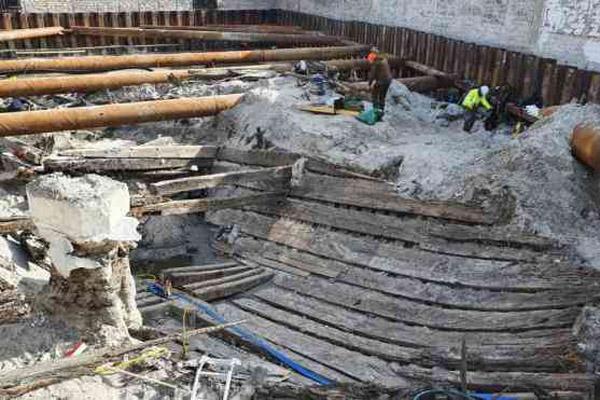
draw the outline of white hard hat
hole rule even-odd
[[[486,96],[489,92],[490,90],[488,86],[485,85],[480,87],[480,91],[481,95]]]

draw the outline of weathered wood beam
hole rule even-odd
[[[218,149],[216,146],[211,146],[177,145],[175,146],[141,146],[126,148],[96,149],[83,149],[65,150],[59,151],[59,156],[65,156],[89,158],[125,158],[166,159],[210,159],[215,157]]]
[[[26,217],[18,217],[20,218],[0,220],[0,234],[6,234],[15,232],[20,231],[29,231],[34,229],[34,225],[31,219]]]
[[[222,111],[232,108],[241,100],[242,95],[225,95],[221,96],[173,99],[87,107],[53,109],[36,111],[6,113],[0,114],[0,137],[41,133],[114,126],[175,119],[191,118],[215,115]]]
[[[265,204],[273,204],[285,198],[285,192],[267,192],[250,195],[227,198],[208,198],[171,201],[134,207],[131,210],[132,215],[139,216],[146,214],[159,213],[162,215],[176,215],[198,213],[223,209],[238,208],[250,205]]]
[[[242,272],[246,272],[252,269],[251,267],[244,265],[230,268],[221,268],[217,269],[193,272],[174,272],[166,274],[172,282],[174,286],[183,286],[197,282],[201,282],[215,279],[222,278]]]
[[[260,269],[253,269],[251,271],[216,280],[208,281],[185,286],[186,290],[191,292],[196,297],[205,301],[212,301],[224,298],[241,293],[267,282],[273,277],[274,273]]]
[[[162,195],[169,195],[189,191],[219,187],[220,186],[233,185],[250,182],[263,181],[273,181],[285,183],[291,179],[292,173],[292,166],[284,166],[282,167],[277,167],[246,171],[239,171],[178,179],[154,183],[150,185],[154,193]]]
[[[217,160],[224,161],[235,164],[268,167],[283,166],[293,164],[304,156],[298,153],[294,153],[271,150],[244,150],[226,147],[221,147],[217,154]],[[307,157],[305,168],[310,171],[327,175],[361,179],[383,182],[382,180],[370,176],[364,171],[357,167],[342,166],[331,163],[324,160]]]
[[[46,158],[43,163],[44,170],[48,172],[70,172],[87,173],[98,172],[147,171],[157,171],[178,168],[184,168],[191,169],[192,167],[205,168],[209,168],[212,164],[212,159],[208,159],[156,158],[82,158],[60,157]]]
[[[293,187],[290,194],[295,197],[302,197],[310,199],[387,211],[452,220],[476,224],[493,224],[497,217],[481,207],[451,202],[433,201],[423,201],[402,197],[397,193],[393,184],[385,182],[359,179],[351,180],[330,176],[309,173],[304,174],[298,185]]]
[[[550,255],[560,259],[562,254],[555,243],[549,239],[533,237],[510,232],[505,232],[500,229],[476,226],[463,226],[456,224],[456,230],[453,224],[435,220],[428,224],[410,217],[392,216],[374,213],[369,210],[357,210],[342,208],[320,203],[289,198],[275,206],[248,205],[246,209],[264,214],[293,219],[304,222],[318,224],[361,234],[398,240],[425,250],[449,254],[503,260],[521,260],[525,261],[548,260]]]

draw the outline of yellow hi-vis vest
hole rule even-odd
[[[469,91],[462,103],[462,106],[471,111],[477,110],[478,107],[483,106],[487,110],[493,109],[485,96],[481,96],[478,88]]]

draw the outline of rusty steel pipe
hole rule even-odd
[[[406,60],[404,63],[405,66],[410,68],[425,75],[432,76],[451,81],[457,80],[457,75],[444,72],[429,66],[410,60]]]
[[[397,79],[396,81],[406,86],[409,90],[417,92],[427,92],[451,86],[451,84],[445,80],[432,76],[421,76],[415,77]],[[356,83],[346,84],[346,86],[353,91],[360,92],[364,92],[369,91],[369,87],[368,82],[358,82]]]
[[[177,70],[139,71],[122,71],[106,73],[26,78],[14,80],[10,79],[0,80],[0,97],[10,97],[44,95],[73,92],[89,92],[107,89],[116,89],[126,86],[140,85],[148,83],[153,84],[166,83],[175,80],[183,80],[192,78],[199,79],[209,79],[213,77],[227,77],[230,71],[238,68],[249,69],[273,69],[281,72],[291,70],[292,65],[288,63],[280,64],[261,64],[242,67],[209,68],[197,70]],[[333,60],[324,62],[328,69],[334,67],[341,71],[351,69],[367,69],[371,66],[366,60],[356,59],[352,60]],[[401,59],[395,59],[391,64],[399,63]],[[212,75],[218,73],[222,75]]]
[[[165,70],[163,71],[129,71],[95,74],[72,75],[49,77],[26,78],[14,80],[8,79],[0,80],[0,97],[10,97],[43,95],[74,92],[89,92],[106,89],[117,89],[126,86],[140,85],[147,83],[164,83],[176,80],[188,79],[193,74],[189,71],[185,70]]]
[[[222,111],[232,108],[240,101],[242,95],[226,95],[220,96],[163,100],[87,107],[55,109],[36,111],[8,113],[0,114],[0,137],[33,134],[39,133],[116,126],[173,119],[190,118],[215,115]]]
[[[10,41],[17,40],[32,39],[36,38],[53,36],[62,35],[65,31],[63,27],[58,26],[56,27],[35,28],[31,29],[24,29],[6,30],[0,31],[0,42]]]
[[[297,48],[268,50],[259,50],[216,52],[199,52],[156,54],[148,54],[113,56],[90,56],[47,58],[36,58],[13,60],[0,60],[0,72],[9,73],[18,73],[34,71],[102,71],[131,68],[151,68],[198,65],[217,63],[229,64],[303,60],[321,60],[345,57],[358,54],[369,49],[368,46],[341,46],[339,47]]]
[[[70,31],[78,35],[97,36],[122,37],[146,39],[163,39],[167,38],[174,39],[202,40],[213,41],[259,42],[272,42],[280,44],[296,44],[303,43],[319,45],[333,45],[340,44],[340,39],[335,37],[297,34],[266,33],[256,32],[211,31],[185,30],[159,29],[125,28],[109,28],[73,26]]]
[[[311,31],[304,31],[301,27],[293,26],[265,25],[249,25],[239,24],[237,25],[211,25],[189,26],[173,26],[165,25],[161,26],[157,25],[140,25],[139,28],[146,29],[184,30],[205,31],[222,31],[245,32],[276,33],[303,34],[316,34]]]
[[[573,130],[571,145],[574,154],[578,160],[596,171],[600,171],[600,128],[590,125],[584,124],[580,124]]]
[[[371,68],[371,64],[368,60],[364,59],[341,59],[337,60],[332,60],[324,61],[324,63],[328,69],[336,68],[340,71],[356,69],[359,70],[367,70]],[[393,68],[398,68],[403,66],[403,60],[400,58],[389,58],[388,61],[389,65]]]

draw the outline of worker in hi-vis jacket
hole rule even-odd
[[[470,90],[464,98],[461,104],[465,110],[463,131],[470,132],[473,126],[480,114],[482,115],[489,114],[493,108],[487,98],[490,91],[489,86],[481,86],[481,87]]]

